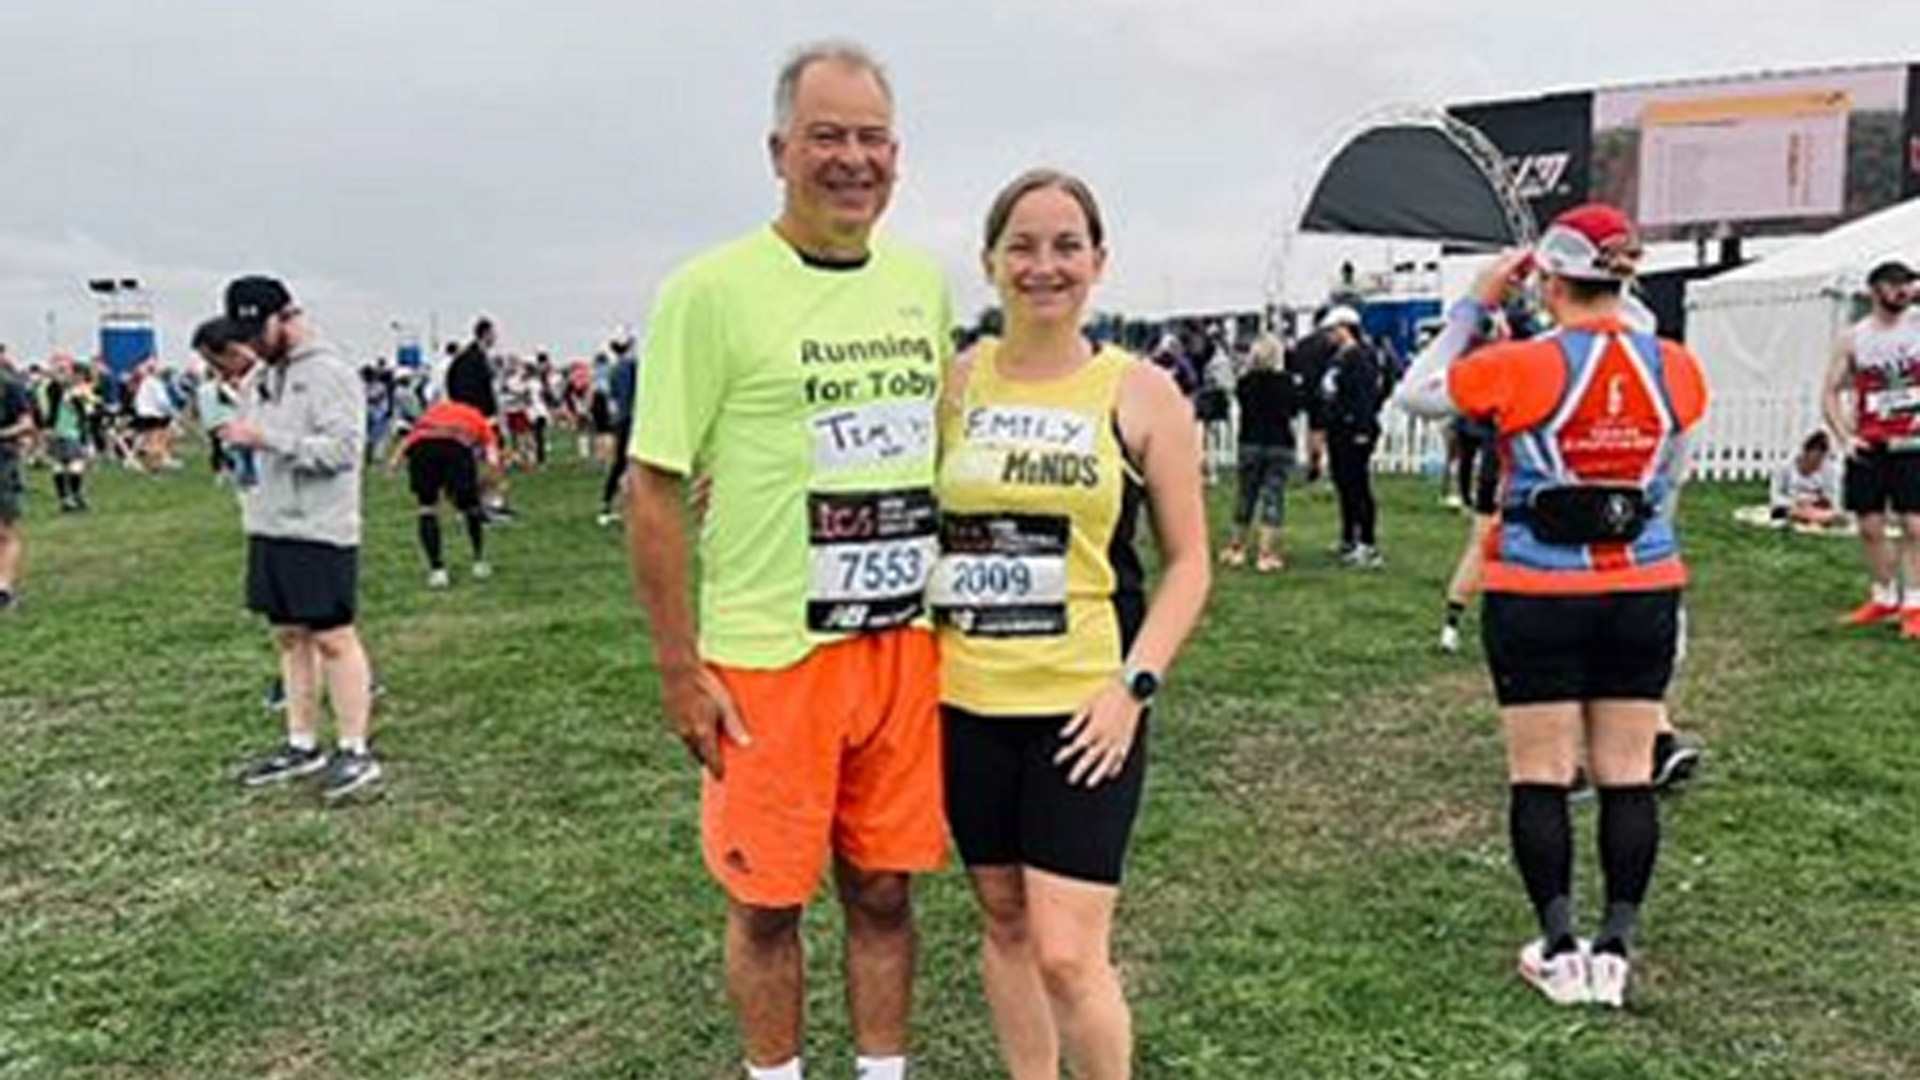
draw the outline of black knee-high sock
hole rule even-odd
[[[83,497],[84,472],[73,472],[67,474],[70,491],[77,500]]]
[[[1659,844],[1658,802],[1650,785],[1600,788],[1599,849],[1606,883],[1607,913],[1595,949],[1625,955],[1631,945],[1637,925],[1639,908],[1646,895],[1656,862]]]
[[[1545,937],[1547,955],[1551,956],[1574,946],[1570,897],[1573,855],[1573,839],[1567,802],[1568,788],[1562,785],[1518,783],[1511,785],[1510,836],[1514,856]]]
[[[419,541],[426,555],[431,569],[440,570],[444,568],[442,536],[439,518],[436,513],[424,512],[418,516],[418,535]]]
[[[484,559],[485,517],[484,512],[477,508],[464,513],[467,533],[473,553],[473,557],[476,562]]]
[[[53,478],[56,495],[63,503],[67,501],[70,495],[70,486],[68,473],[63,472],[56,472]]]

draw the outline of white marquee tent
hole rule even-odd
[[[1920,264],[1920,199],[1914,199],[1857,220],[1740,269],[1687,286],[1688,343],[1705,366],[1714,400],[1696,454],[1701,474],[1711,479],[1756,477],[1792,453],[1804,435],[1820,425],[1820,381],[1839,333],[1860,315],[1865,276],[1874,265],[1893,257]]]

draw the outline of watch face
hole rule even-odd
[[[1152,673],[1145,671],[1135,672],[1131,680],[1129,688],[1133,697],[1143,702],[1155,695],[1159,685],[1159,678]]]

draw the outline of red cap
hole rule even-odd
[[[1617,208],[1602,203],[1588,203],[1568,210],[1559,215],[1541,236],[1535,248],[1535,262],[1547,273],[1574,279],[1594,281],[1619,281],[1632,277],[1642,249],[1637,229],[1629,218]]]

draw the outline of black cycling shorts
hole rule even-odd
[[[1673,590],[1570,596],[1543,596],[1489,592],[1484,597],[1481,623],[1484,646],[1500,706],[1512,706],[1604,700],[1663,701],[1675,667],[1680,631],[1681,591]]]
[[[480,503],[480,490],[477,464],[472,449],[454,439],[424,439],[407,450],[410,487],[420,507],[431,507],[437,504],[443,492],[449,495],[456,508],[463,512],[477,509]]]
[[[250,536],[246,592],[248,608],[265,616],[271,625],[299,627],[320,633],[353,624],[356,616],[358,549],[315,542]]]
[[[1060,733],[1070,716],[986,717],[943,704],[944,783],[949,825],[966,866],[1029,866],[1075,880],[1114,885],[1121,881],[1128,842],[1142,798],[1146,768],[1147,718],[1143,715],[1133,747],[1119,775],[1091,788],[1066,782],[1073,763],[1055,764],[1052,758],[1064,744]]]
[[[1855,453],[1847,458],[1844,473],[1844,509],[1855,514],[1884,514],[1890,506],[1895,513],[1920,514],[1920,451],[1893,451],[1882,447]]]

